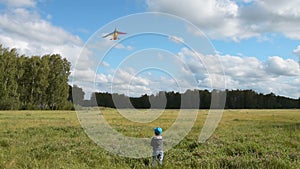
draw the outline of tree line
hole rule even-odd
[[[11,49],[5,48],[0,45],[0,110],[7,110],[30,109],[49,109],[53,110],[60,109],[68,109],[72,107],[72,103],[67,100],[69,93],[68,78],[70,74],[70,62],[63,58],[59,54],[55,54],[40,56],[34,56],[28,57],[24,55],[19,55],[16,49]]]
[[[78,86],[74,86],[75,88],[73,94],[76,94],[75,98],[76,102],[75,103],[82,106],[98,106],[114,108],[142,108],[140,109],[157,108],[175,109],[186,108],[192,108],[207,109],[211,108],[211,101],[213,93],[219,91],[213,90],[214,91],[202,90],[187,90],[186,92],[182,93],[172,91],[170,92],[160,92],[155,95],[143,95],[139,97],[129,97],[123,94],[112,93],[102,92],[96,92],[92,94],[90,100],[84,100],[84,93],[82,89]],[[273,93],[266,94],[258,93],[252,90],[227,90],[222,93],[226,93],[225,101],[224,106],[225,109],[283,109],[300,108],[300,96],[298,99],[294,99],[281,96],[277,96]]]
[[[16,49],[11,49],[5,48],[0,45],[0,110],[45,109],[55,110],[60,109],[74,109],[73,104],[83,106],[99,106],[115,108],[165,108],[169,109],[190,108],[210,109],[212,97],[216,90],[211,91],[205,90],[188,90],[184,93],[174,92],[160,92],[155,95],[143,95],[139,97],[129,97],[122,94],[113,94],[105,92],[94,92],[89,100],[84,100],[84,90],[76,85],[72,86],[68,86],[68,80],[70,73],[71,64],[64,58],[57,54],[38,56],[33,56],[29,57],[24,55],[19,55]],[[300,98],[294,99],[275,95],[274,93],[266,94],[258,93],[252,90],[226,90],[226,99],[224,108],[231,109],[257,109],[266,108],[270,109],[279,108],[300,108]]]

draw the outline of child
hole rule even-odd
[[[162,128],[158,127],[154,128],[154,130],[155,135],[152,139],[151,141],[151,145],[153,149],[152,160],[152,166],[155,167],[156,165],[157,160],[161,166],[162,164],[164,155],[163,148],[163,139],[161,133],[162,135]]]

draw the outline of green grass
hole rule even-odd
[[[169,151],[165,153],[164,168],[260,168],[296,168],[300,166],[300,110],[226,110],[217,129],[211,137],[203,144],[198,144],[197,140],[207,115],[207,110],[200,110],[195,125],[187,136],[177,145]],[[80,169],[87,168],[149,168],[150,158],[134,159],[116,156],[106,151],[91,141],[81,128],[74,111],[0,111],[0,168],[76,168]],[[132,122],[124,118],[113,109],[101,108],[101,113],[116,130],[128,136],[139,137],[151,137],[153,127],[158,125],[165,129],[171,126],[178,114],[178,110],[167,110],[156,120],[150,123],[143,124]]]

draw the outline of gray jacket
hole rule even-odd
[[[157,135],[159,136],[154,136],[151,141],[151,145],[153,148],[153,153],[155,153],[162,152],[163,150],[163,139],[161,135]]]

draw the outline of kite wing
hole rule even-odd
[[[124,32],[121,32],[117,31],[118,34],[128,34]]]
[[[113,35],[114,32],[107,34],[102,37],[105,38],[111,35]]]

